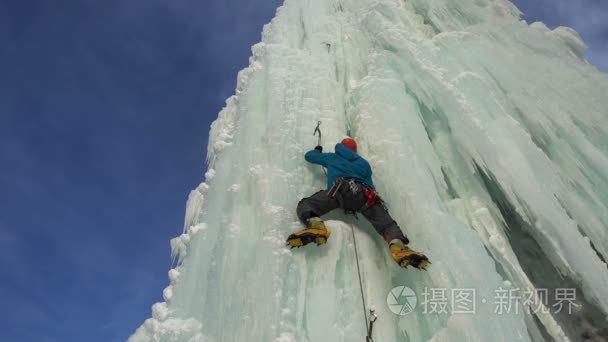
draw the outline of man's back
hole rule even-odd
[[[372,178],[372,171],[368,162],[358,154],[351,150],[341,143],[335,145],[335,153],[323,153],[317,150],[311,150],[305,154],[306,161],[324,166],[328,169],[328,189],[332,186],[336,178],[355,179],[374,189]]]

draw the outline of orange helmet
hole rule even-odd
[[[349,137],[345,138],[340,142],[348,148],[355,152],[357,152],[357,144],[355,140],[352,138]]]

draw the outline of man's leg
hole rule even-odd
[[[429,263],[428,258],[423,254],[415,251],[406,246],[410,241],[403,233],[397,224],[382,204],[376,204],[361,213],[370,221],[378,233],[382,235],[389,246],[392,258],[402,267],[412,266],[419,269],[425,269]]]
[[[298,204],[296,211],[298,217],[302,223],[307,224],[309,219],[314,217],[318,218],[328,212],[338,207],[336,201],[332,201],[328,196],[328,190],[321,190],[309,197],[302,199]]]
[[[290,235],[287,240],[287,245],[291,247],[302,247],[309,243],[314,242],[318,245],[325,244],[331,232],[325,225],[320,216],[336,208],[338,205],[327,196],[328,190],[322,190],[309,197],[302,199],[298,204],[296,211],[299,219],[307,226]]]
[[[377,204],[362,212],[362,213],[366,218],[374,227],[379,234],[390,244],[392,240],[396,239],[401,240],[405,244],[409,244],[409,239],[405,236],[400,228],[395,221],[390,215],[383,205]]]

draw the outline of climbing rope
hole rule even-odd
[[[367,308],[365,301],[363,287],[361,274],[359,262],[358,250],[356,240],[354,228],[353,224],[351,223],[350,225],[352,234],[354,247],[356,264],[357,268],[358,277],[360,288],[363,310],[365,325],[367,328],[367,316],[366,312]]]
[[[367,333],[366,338],[366,342],[373,342],[372,334],[373,330],[373,326],[378,317],[373,310],[369,309],[369,317],[367,314],[367,307],[364,294],[363,285],[359,261],[358,247],[357,246],[354,226],[352,223],[350,224],[354,248],[356,265],[363,309],[363,315],[366,329]],[[318,132],[318,141],[317,145],[320,146],[321,144],[322,134],[320,129],[321,121],[318,121],[312,136],[316,136]],[[351,136],[350,122],[347,122],[347,135]],[[327,177],[327,171],[323,168],[324,173]],[[356,218],[356,212],[355,215]]]
[[[353,243],[354,247],[356,264],[362,302],[363,308],[363,312],[367,334],[366,337],[366,342],[373,342],[372,334],[373,332],[373,326],[378,317],[373,309],[369,309],[369,317],[366,313],[367,307],[365,300],[362,280],[360,268],[358,251],[355,234],[354,226],[351,222],[350,226],[353,239]]]

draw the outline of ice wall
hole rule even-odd
[[[191,193],[188,203],[184,234],[171,242],[179,266],[169,272],[170,286],[163,291],[165,302],[153,305],[152,316],[131,336],[130,341],[363,341],[366,330],[357,277],[350,223],[355,225],[366,300],[381,316],[374,329],[375,341],[575,341],[608,339],[608,270],[604,258],[608,256],[608,77],[583,60],[585,45],[574,31],[567,28],[547,29],[542,23],[527,24],[519,19],[519,12],[509,1],[499,0],[286,0],[271,23],[263,28],[262,42],[254,46],[250,66],[239,74],[236,92],[211,127],[208,155],[209,168],[203,183]],[[416,249],[425,251],[433,262],[428,272],[399,269],[389,256],[384,243],[368,224],[336,212],[328,217],[333,234],[326,246],[310,246],[292,251],[284,248],[284,239],[299,226],[294,212],[298,200],[324,187],[325,177],[320,167],[305,163],[303,153],[317,144],[312,132],[318,120],[322,120],[323,143],[327,151],[349,130],[359,143],[359,152],[373,164],[375,184]],[[497,312],[497,291],[572,288],[577,291],[572,313],[555,312],[556,299],[550,298],[530,313],[523,297],[517,301],[519,311]],[[422,312],[424,289],[445,289],[450,305],[452,290],[475,289],[476,313],[458,314],[449,305],[445,313]],[[402,317],[389,311],[387,296],[395,286],[407,286],[418,294],[419,307]]]

